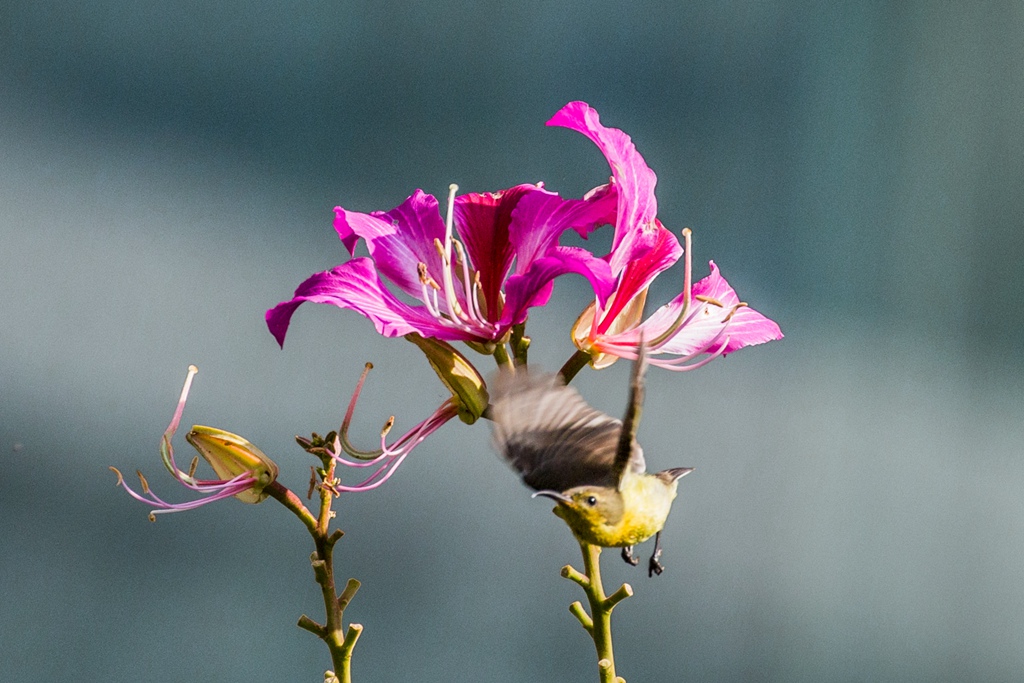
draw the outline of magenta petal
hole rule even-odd
[[[656,220],[654,236],[658,239],[651,242],[650,247],[645,253],[626,264],[620,276],[615,291],[615,299],[610,308],[602,313],[597,330],[600,335],[608,330],[619,314],[637,294],[646,289],[657,276],[675,263],[683,253],[683,249],[676,237]]]
[[[540,189],[523,196],[515,207],[509,231],[509,238],[514,246],[516,254],[516,273],[525,273],[532,263],[557,246],[560,237],[567,229],[572,229],[585,238],[598,226],[613,222],[616,214],[617,196],[614,186],[606,185],[593,189],[582,200],[564,199],[555,193]]]
[[[647,165],[628,135],[618,129],[606,127],[600,124],[598,112],[584,102],[576,101],[566,105],[549,120],[547,125],[565,127],[583,134],[596,144],[608,161],[617,190],[619,199],[614,240],[610,260],[613,273],[618,274],[633,260],[643,255],[652,245],[652,239],[656,240],[652,232],[657,211],[657,204],[655,196],[656,175]]]
[[[502,326],[518,324],[525,321],[528,307],[544,305],[550,296],[554,278],[569,273],[579,274],[587,278],[600,300],[604,301],[610,295],[615,283],[607,262],[578,247],[555,247],[545,256],[534,261],[526,273],[513,275],[508,278],[505,289],[507,299],[504,314],[501,322]]]
[[[501,289],[512,263],[515,253],[509,238],[509,230],[513,211],[523,195],[540,190],[537,186],[524,184],[495,193],[472,193],[455,197],[454,216],[460,238],[464,244],[471,263],[479,275],[481,288],[489,313],[498,311],[499,307],[493,303],[500,300]]]
[[[437,200],[432,196],[417,190],[401,204],[388,212],[358,213],[336,206],[334,227],[351,255],[359,238],[364,239],[380,273],[408,294],[420,299],[422,290],[418,270],[418,263],[425,263],[429,274],[438,281],[442,280],[443,268],[440,256],[434,246],[434,239],[445,240],[445,226],[439,212]]]
[[[666,343],[657,349],[658,353],[686,356],[699,352],[710,345],[714,347],[729,338],[722,353],[727,354],[744,347],[783,338],[781,330],[775,322],[749,307],[737,308],[727,323],[725,319],[740,300],[736,293],[721,275],[715,263],[710,261],[711,274],[692,286],[692,296],[708,296],[722,303],[723,307],[693,299],[687,321]],[[639,327],[646,339],[654,339],[673,323],[682,307],[685,296],[681,293],[673,301],[659,309]]]
[[[377,274],[370,258],[356,258],[329,271],[314,274],[298,287],[293,298],[268,310],[265,317],[269,330],[282,347],[292,315],[300,304],[308,302],[329,304],[359,312],[373,322],[378,333],[387,337],[395,337],[414,332],[444,340],[460,340],[475,339],[474,335],[441,323],[424,308],[411,306],[398,299],[384,286]]]

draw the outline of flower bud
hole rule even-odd
[[[404,337],[419,347],[424,353],[435,372],[451,393],[458,405],[458,416],[465,423],[472,424],[480,417],[489,404],[489,397],[486,385],[482,377],[473,365],[460,353],[448,343],[432,338],[425,338],[415,333],[410,333]]]
[[[231,480],[241,475],[250,474],[257,482],[246,489],[234,495],[244,503],[260,503],[269,495],[262,490],[278,477],[278,466],[254,445],[247,440],[235,434],[215,428],[205,426],[195,425],[186,436],[187,440],[211,466],[219,477],[224,480]]]

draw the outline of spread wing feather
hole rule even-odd
[[[512,467],[518,471],[527,485],[535,489],[564,491],[580,485],[617,486],[621,472],[616,460],[623,423],[589,406],[574,388],[563,385],[557,376],[530,372],[521,369],[515,373],[501,373],[491,386],[491,416],[495,424],[493,435],[495,447]],[[634,441],[628,465],[634,472],[644,472],[645,465],[641,447]]]

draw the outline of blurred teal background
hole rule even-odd
[[[320,642],[294,625],[300,614],[320,615],[305,531],[277,505],[245,506],[233,501],[148,523],[145,508],[116,490],[108,465],[145,471],[158,492],[177,496],[156,451],[189,363],[201,368],[183,421],[215,425],[248,436],[280,463],[283,484],[305,491],[309,462],[291,436],[335,428],[365,360],[375,363],[353,430],[367,445],[390,413],[407,428],[430,414],[445,394],[412,345],[378,339],[365,319],[327,307],[301,308],[283,352],[266,331],[261,316],[307,276],[346,259],[330,224],[335,204],[362,211],[392,208],[415,189],[480,191],[540,180],[569,197],[607,180],[605,160],[582,136],[542,125],[564,102],[583,98],[631,137],[659,177],[660,220],[673,229],[694,228],[697,271],[712,257],[745,300],[782,324],[786,340],[747,350],[687,375],[653,372],[641,436],[651,468],[692,465],[666,530],[665,575],[654,580],[606,556],[606,583],[631,582],[637,594],[614,613],[619,673],[630,681],[1014,681],[1024,666],[1024,4],[1012,3],[622,2],[58,2],[13,0],[0,9],[0,241],[0,667],[4,681],[317,681],[330,663]],[[566,528],[492,455],[487,426],[453,423],[422,445],[384,488],[341,502],[338,573],[364,582],[346,617],[367,627],[353,659],[358,681],[594,681],[593,646],[565,608],[582,594],[557,571],[579,553]],[[571,352],[566,328],[588,299],[581,281],[566,280],[531,323],[533,361],[554,370]],[[615,415],[625,403],[626,366],[578,378],[586,398]],[[656,283],[652,303],[677,293],[683,275],[673,270]]]

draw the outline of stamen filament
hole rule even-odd
[[[171,447],[171,440],[179,425],[194,376],[198,373],[198,368],[194,365],[190,365],[176,408],[171,421],[161,438],[161,456],[166,468],[177,478],[185,473],[179,471],[173,459],[173,451]]]
[[[458,189],[458,185],[453,183],[449,187],[449,192],[447,206],[446,226],[444,252],[447,256],[451,254],[451,245],[453,232],[454,206],[455,195]]]
[[[372,363],[367,362],[361,375],[351,399],[338,434],[339,444],[344,451],[354,457],[364,460],[376,458],[383,454],[382,450],[368,451],[362,451],[353,447],[348,438],[348,431],[354,411],[355,406],[368,373],[373,367]]]
[[[466,316],[457,298],[454,285],[451,264],[449,240],[449,236],[446,234],[446,244],[443,245],[436,237],[434,241],[435,248],[441,257],[443,271],[443,283],[446,301],[449,312],[453,318],[465,318]]]
[[[422,300],[430,315],[439,321],[447,321],[446,317],[441,315],[438,307],[437,290],[429,289],[427,283],[421,279],[422,295]]]
[[[690,228],[683,228],[682,233],[684,240],[684,270],[683,305],[675,321],[649,343],[648,348],[654,349],[660,347],[669,339],[684,325],[691,306],[692,272],[692,232]]]
[[[470,291],[470,300],[474,309],[484,323],[493,329],[494,325],[486,320],[486,316],[480,302],[483,295],[482,285],[479,271],[473,272],[473,285]]]
[[[462,245],[458,240],[454,240],[453,245],[456,251],[457,259],[461,265],[462,269],[464,291],[466,295],[466,301],[469,312],[469,317],[476,323],[486,323],[478,307],[478,302],[475,289],[473,285],[475,277],[475,282],[479,283],[479,272],[474,272],[472,277],[464,249]]]
[[[336,461],[347,466],[364,467],[381,461],[385,461],[378,469],[357,485],[352,486],[337,484],[332,488],[341,492],[357,492],[375,489],[388,480],[413,449],[435,430],[457,414],[457,406],[450,398],[432,417],[427,419],[411,432],[401,437],[389,447],[385,442],[386,432],[382,430],[381,447],[382,455],[372,462],[355,463],[336,457]]]
[[[715,351],[699,361],[688,365],[684,363],[693,358],[701,353],[706,353],[706,348],[698,354],[692,355],[685,358],[680,358],[664,361],[656,361],[652,359],[652,364],[669,370],[680,371],[687,371],[696,369],[702,367],[723,354],[731,339],[728,335]]]

